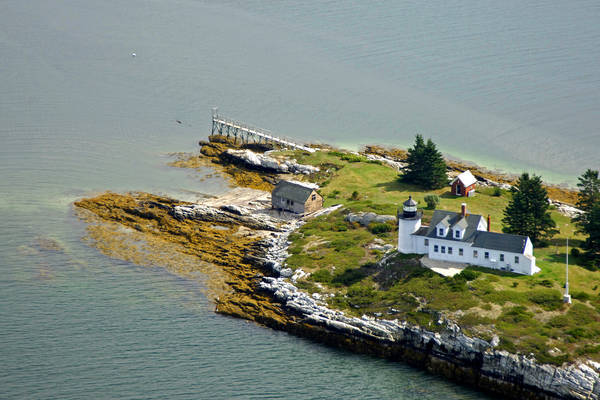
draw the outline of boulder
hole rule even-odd
[[[267,155],[256,153],[248,149],[241,150],[231,149],[227,149],[223,155],[227,158],[232,159],[237,162],[243,164],[247,167],[254,169],[264,170],[277,173],[311,174],[319,171],[319,168],[314,166],[298,164],[295,160],[287,160],[280,162],[276,159]]]
[[[352,223],[357,222],[363,226],[367,226],[373,222],[378,223],[396,222],[396,217],[392,215],[380,215],[370,212],[364,213],[363,211],[358,213],[351,213],[346,216],[345,220]]]

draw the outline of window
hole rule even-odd
[[[438,252],[438,245],[434,245],[434,252]]]
[[[441,246],[441,253],[445,253],[445,248],[446,250],[445,246]]]
[[[489,259],[489,252],[485,252],[484,254],[484,258],[487,259]]]
[[[473,258],[478,258],[478,252],[479,251],[475,250],[473,252]]]
[[[444,230],[443,228],[439,228],[439,234],[437,235],[441,236],[444,236]]]
[[[312,194],[311,199],[312,201],[316,200],[316,194]]]
[[[504,260],[504,254],[500,254],[500,256],[499,257],[501,262],[505,261]]]
[[[515,256],[514,258],[514,262],[515,264],[519,264],[519,256]]]
[[[455,230],[455,238],[460,238],[460,232],[459,230]]]
[[[429,240],[428,239],[424,239],[424,245],[427,246],[429,245]]]
[[[452,254],[453,250],[452,247],[448,247],[448,254]]]
[[[463,249],[461,248],[459,248],[459,256],[463,256]]]

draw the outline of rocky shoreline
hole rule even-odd
[[[514,399],[600,399],[600,364],[591,361],[560,367],[537,363],[533,358],[497,350],[498,337],[488,341],[463,335],[458,325],[439,317],[436,332],[401,321],[367,317],[351,317],[342,312],[328,308],[318,294],[309,295],[294,286],[295,279],[305,274],[301,269],[294,271],[286,267],[288,236],[305,222],[302,218],[281,219],[265,213],[257,207],[253,209],[234,204],[215,207],[181,202],[152,195],[138,193],[122,195],[108,193],[97,197],[76,202],[76,206],[90,211],[105,221],[115,222],[181,246],[180,251],[221,266],[227,276],[226,283],[232,292],[222,293],[216,300],[216,312],[255,321],[263,325],[345,349],[401,361],[469,386]],[[333,207],[320,212],[327,213],[337,209]],[[217,230],[215,224],[224,228]],[[386,263],[386,257],[379,263]]]
[[[443,327],[440,333],[408,324],[404,321],[380,319],[364,316],[360,318],[346,316],[343,312],[330,309],[320,300],[298,289],[288,278],[290,274],[285,267],[287,237],[299,224],[292,224],[274,238],[263,242],[262,256],[254,260],[264,268],[272,268],[272,277],[266,276],[256,281],[257,289],[270,295],[286,312],[300,318],[300,322],[290,322],[291,325],[274,327],[346,349],[402,361],[464,384],[474,386],[482,390],[502,395],[506,398],[521,399],[600,399],[600,364],[592,361],[561,367],[536,363],[535,359],[494,349],[500,340],[496,336],[490,341],[469,337],[463,334],[457,325],[444,319],[437,321]]]

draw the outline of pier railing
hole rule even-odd
[[[313,153],[316,150],[303,144],[301,144],[291,139],[285,138],[274,134],[270,131],[262,128],[254,127],[249,125],[223,116],[217,113],[217,109],[213,109],[212,118],[212,124],[211,135],[217,134],[221,135],[232,136],[248,141],[252,138],[256,142],[272,143],[284,147],[306,151]]]

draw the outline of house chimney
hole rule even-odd
[[[487,220],[487,230],[488,232],[491,231],[491,218],[489,214],[488,213]]]
[[[461,214],[464,218],[466,216],[467,212],[467,205],[466,203],[462,203],[461,206]]]

